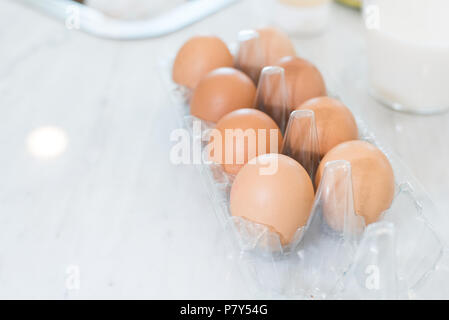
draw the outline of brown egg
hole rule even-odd
[[[237,64],[241,70],[244,70],[257,84],[260,72],[264,67],[276,64],[282,57],[296,55],[294,46],[286,34],[274,28],[267,27],[255,30],[260,37],[257,39],[248,41],[240,44],[240,48],[237,54]]]
[[[295,56],[296,52],[293,44],[287,35],[281,31],[274,28],[268,27],[266,28],[261,28],[256,30],[259,34],[261,40],[265,63],[266,66],[273,65],[277,62],[282,58],[286,56]]]
[[[239,109],[229,113],[220,119],[215,128],[219,134],[217,138],[221,138],[218,145],[213,135],[210,144],[214,147],[212,159],[216,162],[222,164],[224,170],[228,173],[235,174],[251,159],[259,155],[269,153],[278,153],[282,145],[282,135],[276,123],[266,114],[258,110],[245,108],[246,109]]]
[[[290,113],[292,111],[306,101],[312,98],[326,95],[326,87],[322,76],[319,70],[312,64],[306,60],[298,57],[293,57],[284,57],[278,61],[277,65],[283,68],[284,67],[288,94],[288,105],[290,109]]]
[[[212,70],[222,67],[233,67],[233,57],[225,43],[220,38],[209,36],[196,36],[187,41],[178,52],[174,62],[172,73],[173,81],[190,89],[194,89],[202,78]]]
[[[326,163],[337,160],[347,160],[351,165],[353,194],[354,200],[354,207],[356,214],[364,217],[367,225],[378,221],[382,213],[389,208],[393,200],[395,186],[393,170],[389,161],[382,151],[368,142],[355,140],[342,143],[330,150],[325,156],[319,166],[315,180],[315,185],[318,186],[321,180]],[[331,221],[330,225],[341,225],[342,223],[335,222],[335,216],[340,214],[337,209],[334,213],[326,212],[327,220]]]
[[[291,242],[298,228],[305,226],[308,220],[314,199],[314,189],[310,178],[304,168],[294,160],[284,155],[278,154],[267,154],[257,157],[254,164],[252,160],[242,168],[237,175],[232,186],[230,197],[230,209],[233,216],[240,217],[267,226],[270,230],[279,234],[281,242],[284,245]]]
[[[256,91],[256,87],[249,77],[242,72],[232,68],[220,68],[211,72],[202,79],[193,93],[190,106],[191,114],[203,120],[215,122],[228,113],[237,109],[244,108],[252,108]]]
[[[346,141],[355,140],[358,138],[358,130],[356,122],[350,110],[340,101],[329,97],[319,97],[308,100],[300,106],[297,110],[312,110],[315,115],[316,128],[318,137],[320,153],[320,157],[324,157],[325,154],[334,147],[339,144]]]

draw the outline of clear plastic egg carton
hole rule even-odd
[[[193,140],[202,150],[202,164],[196,165],[202,177],[214,206],[215,213],[226,232],[232,259],[237,261],[255,298],[310,299],[410,299],[449,298],[449,251],[430,222],[438,223],[438,216],[435,207],[419,184],[397,156],[379,141],[358,117],[359,138],[375,145],[383,151],[391,162],[395,176],[395,197],[390,209],[385,212],[379,222],[365,226],[363,218],[354,213],[350,164],[345,161],[335,161],[326,166],[322,180],[316,192],[315,202],[307,225],[297,230],[294,238],[288,246],[282,246],[278,235],[262,225],[231,216],[229,208],[230,192],[234,176],[226,174],[220,165],[210,163],[205,155],[208,130],[214,126],[190,115],[188,103],[189,92],[171,81],[171,60],[161,62],[161,74],[173,104],[179,114],[180,125],[188,130]],[[337,228],[330,228],[325,216],[328,205],[338,209],[344,217],[343,224]]]

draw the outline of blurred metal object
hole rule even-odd
[[[133,40],[158,37],[169,34],[182,29],[213,14],[230,5],[235,3],[241,0],[195,0],[189,1],[157,17],[145,20],[128,21],[109,17],[101,12],[75,1],[69,0],[19,0],[61,20],[73,28],[82,30],[86,32],[99,37],[117,40]]]

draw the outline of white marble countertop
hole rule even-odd
[[[172,165],[169,160],[170,132],[179,125],[158,73],[158,61],[173,54],[186,39],[198,33],[212,33],[232,42],[240,29],[254,26],[248,2],[240,3],[178,33],[162,38],[131,42],[117,42],[98,39],[78,31],[67,30],[63,24],[13,1],[1,0],[0,6],[0,298],[251,298],[235,264],[225,253],[221,227],[213,214],[207,192],[193,167]],[[441,212],[441,229],[449,227],[446,217],[449,212],[449,146],[449,114],[427,117],[421,117],[396,113],[378,105],[366,93],[363,30],[360,15],[355,11],[334,5],[331,25],[327,33],[319,37],[294,39],[299,54],[309,58],[334,79],[339,79],[340,94],[374,131],[398,153],[427,190]],[[32,131],[43,126],[56,126],[63,129],[68,139],[66,151],[54,159],[39,159],[27,150],[27,138]]]

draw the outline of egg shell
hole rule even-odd
[[[239,67],[249,75],[257,82],[261,70],[266,66],[274,65],[283,57],[296,55],[295,49],[293,44],[290,40],[288,36],[278,29],[268,27],[255,30],[259,36],[258,41],[252,41],[239,49],[245,52],[239,51],[237,54]]]
[[[256,109],[245,108],[239,109],[229,113],[220,119],[215,128],[220,133],[221,141],[220,145],[215,146],[222,152],[215,152],[212,158],[216,163],[221,163],[225,172],[232,174],[237,174],[240,169],[252,158],[259,155],[267,153],[279,153],[282,146],[282,135],[280,130],[275,121],[266,114]],[[271,141],[271,136],[276,137],[276,141]],[[215,139],[211,139],[212,146]],[[259,143],[263,144],[259,148]]]
[[[346,160],[351,164],[352,184],[354,203],[354,207],[356,214],[364,217],[367,225],[378,221],[382,213],[390,207],[394,197],[395,191],[395,182],[393,170],[389,161],[383,152],[373,145],[365,141],[360,141],[356,140],[342,143],[330,150],[321,161],[315,179],[315,186],[319,185],[323,174],[326,163],[336,160]],[[331,223],[335,225],[335,222]]]
[[[295,56],[296,52],[293,44],[287,35],[283,32],[275,28],[269,27],[261,28],[256,30],[259,34],[264,57],[265,66],[273,65],[277,62],[282,58],[288,56]]]
[[[212,122],[216,122],[225,115],[232,111],[242,108],[252,108],[256,92],[256,87],[250,78],[241,71],[231,68],[220,68],[211,72],[202,79],[193,93],[191,100],[190,108],[191,114],[203,120]]]
[[[231,214],[236,217],[241,217],[253,222],[267,226],[270,230],[279,234],[282,246],[290,243],[298,229],[306,225],[313,205],[314,197],[314,189],[310,178],[304,168],[296,161],[284,155],[278,154],[267,154],[257,157],[254,164],[252,160],[240,170],[233,183],[230,196],[230,206]],[[277,169],[268,174],[262,170],[270,166]]]
[[[285,76],[288,94],[288,105],[291,113],[296,108],[309,99],[326,95],[326,88],[324,80],[319,70],[311,63],[304,59],[297,57],[290,56],[288,57],[284,57],[277,62],[277,65],[285,69]]]
[[[319,145],[320,155],[321,159],[330,150],[339,144],[347,141],[356,140],[358,137],[358,128],[354,117],[350,110],[340,101],[329,97],[320,97],[310,99],[297,108],[297,110],[310,110],[314,112]]]
[[[233,56],[224,42],[219,38],[212,36],[195,36],[187,41],[180,49],[178,52],[173,65],[172,76],[174,82],[192,89],[194,89],[202,78],[212,70],[222,67],[233,67]]]

